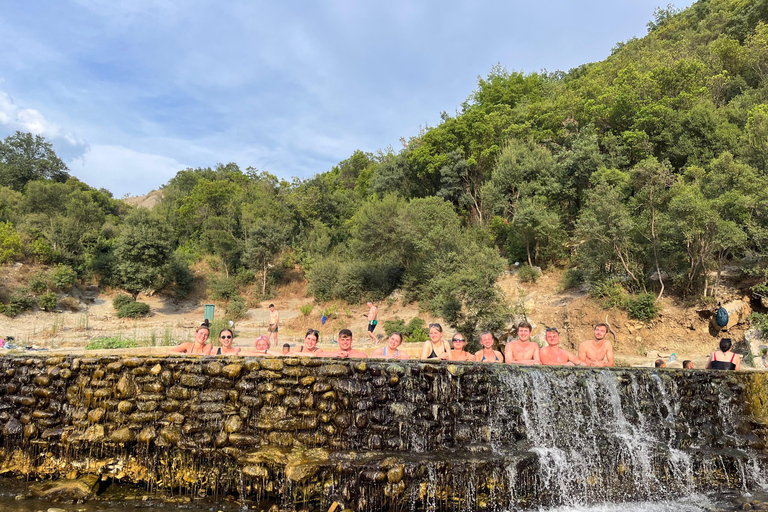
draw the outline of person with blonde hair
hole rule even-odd
[[[212,344],[206,343],[209,337],[209,327],[202,325],[195,330],[195,341],[182,343],[179,345],[170,349],[168,353],[182,353],[187,354],[210,355],[212,350]]]

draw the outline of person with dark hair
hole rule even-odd
[[[353,336],[351,330],[347,329],[343,329],[339,331],[338,340],[339,350],[335,351],[320,351],[317,355],[321,357],[352,358],[367,358],[367,355],[363,352],[356,350],[352,348],[353,340]]]
[[[494,340],[492,332],[484,332],[481,336],[481,344],[483,349],[475,353],[475,362],[486,362],[491,363],[496,362],[503,363],[504,359],[501,352],[493,349]]]
[[[407,353],[399,351],[399,347],[402,342],[402,334],[398,332],[392,332],[387,340],[387,346],[376,348],[371,355],[371,357],[377,357],[391,359],[402,359],[400,360],[410,359],[410,357]]]
[[[232,344],[234,337],[232,330],[225,328],[220,331],[219,335],[219,339],[221,346],[217,348],[216,355],[238,355],[241,351],[241,347],[233,347]]]
[[[274,304],[270,304],[268,307],[270,314],[269,325],[267,330],[268,334],[268,341],[271,337],[274,333],[275,345],[277,347],[278,339],[278,332],[279,312],[275,308]]]
[[[186,342],[170,349],[169,352],[174,353],[199,354],[202,355],[210,355],[212,350],[212,344],[206,343],[209,337],[209,327],[202,325],[195,330],[195,342]]]
[[[291,349],[291,345],[288,343],[284,343],[282,349],[282,351],[283,355],[287,355],[289,354]]]
[[[506,364],[535,365],[541,364],[539,353],[540,346],[530,339],[532,328],[531,324],[527,322],[521,322],[517,328],[518,338],[506,344],[504,354]]]
[[[314,329],[310,328],[307,332],[305,336],[304,343],[300,348],[292,350],[292,353],[304,355],[309,356],[313,356],[317,355],[320,351],[319,347],[316,346],[319,341],[319,331]]]
[[[541,348],[539,353],[542,364],[547,365],[567,365],[572,366],[576,365],[585,366],[585,363],[579,359],[572,353],[559,347],[560,338],[558,329],[553,328],[548,328],[545,335],[547,343],[547,346]]]
[[[604,323],[598,323],[594,328],[594,338],[583,342],[579,346],[578,355],[579,359],[583,361],[589,366],[594,366],[605,367],[614,366],[614,361],[613,348],[611,343],[606,337],[608,330],[608,325]]]
[[[431,323],[429,326],[429,335],[430,339],[426,341],[423,346],[420,358],[423,359],[433,359],[437,358],[445,360],[452,360],[452,357],[450,348],[445,341],[442,340],[442,335],[443,331],[442,326],[438,323]]]
[[[466,340],[464,336],[460,333],[455,333],[452,338],[452,345],[453,347],[451,351],[452,360],[457,361],[475,361],[475,355],[471,353],[464,350],[466,345]]]
[[[685,369],[694,369],[694,366],[692,361],[690,360],[684,360],[682,364],[682,368]]]
[[[741,356],[732,352],[732,342],[731,338],[721,338],[719,345],[719,350],[712,353],[709,357],[705,368],[719,370],[740,370]]]
[[[662,359],[657,359],[654,364],[656,368],[666,368],[666,364],[664,360]]]

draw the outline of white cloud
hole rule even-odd
[[[156,188],[170,179],[179,171],[189,167],[172,158],[160,155],[136,151],[125,147],[110,145],[97,145],[90,146],[89,150],[81,157],[68,162],[71,174],[92,187],[109,189],[116,197],[121,197],[126,194],[141,195],[148,193],[151,188]]]
[[[13,99],[6,93],[0,90],[0,124],[6,127],[11,131],[21,131],[43,136],[49,139],[62,139],[73,146],[86,146],[87,144],[82,138],[75,134],[64,130],[55,123],[48,121],[42,113],[35,109],[28,108],[24,108],[16,104]]]

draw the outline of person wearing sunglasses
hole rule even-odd
[[[399,347],[402,342],[402,334],[398,332],[392,332],[387,340],[387,345],[384,347],[379,347],[372,352],[371,357],[390,359],[402,359],[400,360],[410,359],[410,357],[407,353],[399,351]]]
[[[532,328],[531,324],[527,322],[522,322],[517,326],[518,338],[507,343],[505,347],[505,362],[508,364],[533,365],[541,364],[539,353],[539,345],[530,339]]]
[[[451,351],[452,359],[456,361],[475,361],[475,355],[464,350],[466,346],[466,340],[464,336],[460,333],[455,333],[452,338],[452,342],[453,348]]]
[[[429,324],[429,340],[425,341],[420,358],[423,359],[433,359],[438,358],[444,360],[452,360],[450,348],[446,342],[442,338],[443,329],[439,323]]]
[[[291,352],[295,354],[298,353],[302,355],[311,356],[315,356],[320,350],[320,348],[316,346],[319,341],[319,331],[314,329],[310,328],[307,332],[304,339],[304,344],[297,348],[296,348]]]
[[[199,354],[202,355],[210,355],[212,350],[212,344],[206,343],[209,337],[209,327],[202,325],[195,330],[195,342],[186,342],[170,349],[169,352],[174,353]]]
[[[233,347],[232,344],[234,336],[232,330],[225,328],[220,331],[219,336],[219,341],[221,346],[217,348],[216,355],[238,355],[241,351],[241,347]]]
[[[481,345],[484,347],[479,351],[475,353],[475,362],[493,363],[496,362],[500,363],[504,362],[503,356],[501,352],[493,349],[494,341],[492,333],[488,332],[484,332],[481,336]]]

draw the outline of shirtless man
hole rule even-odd
[[[535,365],[541,364],[539,353],[539,347],[537,343],[530,341],[530,336],[532,329],[531,325],[527,322],[521,322],[518,326],[518,338],[506,344],[505,349],[505,363],[510,364]]]
[[[274,332],[275,339],[274,343],[276,347],[278,344],[278,332],[279,312],[275,308],[274,304],[270,304],[269,307],[270,315],[268,331],[268,341]]]
[[[316,356],[323,357],[350,358],[367,358],[367,355],[363,352],[353,349],[352,348],[353,339],[352,336],[352,332],[348,329],[342,329],[339,333],[338,343],[339,345],[339,350],[335,351],[321,351]]]
[[[594,339],[589,340],[582,342],[579,346],[579,358],[589,366],[597,366],[601,367],[614,366],[613,348],[611,343],[606,337],[608,326],[603,323],[598,323],[594,329]]]
[[[377,315],[378,311],[376,306],[370,301],[368,301],[367,306],[369,309],[367,316],[368,321],[367,334],[371,338],[373,343],[378,343],[379,341],[377,337],[372,333],[376,327],[377,323]]]
[[[539,354],[542,365],[564,365],[571,366],[578,365],[585,366],[585,363],[579,359],[572,353],[564,349],[559,348],[559,331],[555,328],[547,328],[545,336],[548,345],[540,349]]]

